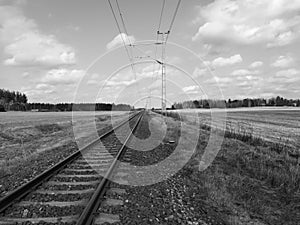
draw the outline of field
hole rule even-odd
[[[226,109],[226,121],[227,129],[233,132],[250,134],[256,137],[272,142],[288,145],[298,148],[300,147],[300,109],[294,108],[241,108],[237,109]],[[177,110],[185,120],[191,121],[195,121],[198,114],[199,123],[217,127],[221,121],[217,118],[217,123],[212,125],[210,111],[201,109],[199,110]],[[221,111],[216,108],[216,112]]]
[[[299,126],[300,118],[298,109],[267,109],[269,110],[249,109],[228,110],[227,116],[225,137],[221,149],[211,165],[203,172],[197,172],[198,165],[208,140],[208,135],[212,132],[219,131],[211,127],[218,127],[219,123],[211,124],[209,110],[178,110],[177,113],[170,111],[169,116],[191,125],[200,130],[201,135],[195,161],[190,166],[190,179],[203,183],[204,189],[207,192],[205,202],[226,214],[231,224],[257,224],[292,225],[299,224],[300,214],[300,162],[299,141],[300,131]],[[195,119],[199,113],[200,125]]]
[[[298,224],[300,217],[300,154],[299,150],[300,130],[300,114],[298,109],[273,108],[261,109],[252,108],[248,109],[227,110],[225,137],[218,155],[210,166],[204,171],[199,171],[199,161],[205,149],[212,127],[218,127],[222,119],[211,125],[210,110],[180,110],[181,121],[187,123],[192,134],[195,129],[200,130],[198,145],[194,156],[177,177],[192,190],[196,189],[200,199],[211,208],[222,213],[231,224],[249,225],[254,224],[258,225],[271,224],[277,225],[286,224],[291,225]],[[76,125],[80,141],[89,142],[91,130],[89,124],[96,122],[97,129],[102,129],[108,125],[124,119],[127,114],[123,112],[97,112],[94,119],[89,112],[77,112],[76,120],[72,120],[72,113],[31,113],[12,112],[0,114],[0,197],[24,183],[68,155],[77,150],[77,146],[75,143],[72,125]],[[167,113],[179,123],[177,113],[173,111]],[[196,122],[200,119],[200,124]]]
[[[85,142],[89,142],[90,129],[89,125],[96,120],[97,128],[101,129],[108,125],[112,119],[113,123],[119,121],[127,114],[123,112],[95,112],[95,118],[91,116],[91,112],[74,112],[76,118],[72,121],[72,112],[7,112],[0,114],[0,169],[8,168],[11,164],[12,166],[17,161],[28,158],[35,154],[65,145],[74,141],[73,129],[72,125],[76,125],[78,134]]]

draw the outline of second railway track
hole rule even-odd
[[[138,125],[144,113],[140,112],[130,117],[129,122],[132,128],[132,132],[128,132],[128,128],[123,125],[127,123],[127,120],[114,128],[121,130],[117,133],[122,135],[123,143],[120,142],[113,129],[103,135],[80,151],[75,153],[29,182],[6,196],[0,200],[0,224],[34,224],[38,223],[45,224],[51,223],[62,224],[76,224],[80,225],[97,224],[102,224],[112,219],[110,218],[104,218],[108,216],[97,211],[103,202],[104,195],[108,190],[109,179],[113,176],[117,179],[122,180],[122,170],[115,172],[118,164],[118,160],[130,160],[130,152],[126,152],[126,144],[130,139]],[[122,191],[115,189],[115,192]],[[101,171],[101,176],[98,172]]]

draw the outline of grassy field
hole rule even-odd
[[[191,188],[197,187],[198,193],[203,193],[203,202],[225,215],[231,224],[249,224],[295,225],[300,223],[300,154],[299,150],[300,124],[300,114],[298,109],[285,109],[281,108],[264,110],[258,109],[249,109],[227,110],[227,129],[221,149],[211,166],[205,171],[199,172],[198,167],[199,161],[206,147],[209,135],[212,130],[210,126],[218,126],[218,124],[210,124],[210,115],[208,110],[180,110],[181,120],[189,125],[193,134],[193,129],[201,130],[196,153],[192,161],[185,167],[183,179],[188,183],[192,184]],[[76,121],[72,121],[72,113],[6,113],[0,114],[0,176],[1,182],[1,174],[8,174],[12,175],[15,173],[7,173],[10,167],[21,165],[28,161],[30,165],[35,163],[31,159],[46,152],[52,152],[51,148],[68,145],[74,142],[72,125],[77,124],[83,140],[89,136],[88,124],[94,121],[90,121],[88,112],[79,112]],[[97,112],[96,123],[100,129],[110,123],[110,112]],[[114,112],[111,119],[116,122],[124,118],[125,114],[121,112]],[[169,112],[169,116],[177,119],[178,115],[174,112]],[[199,115],[201,124],[195,122],[195,115]],[[56,148],[57,153],[62,150]],[[10,189],[16,188],[12,184]]]
[[[17,161],[25,160],[35,154],[73,142],[74,142],[73,125],[75,125],[80,128],[79,132],[81,138],[87,141],[90,133],[89,125],[95,121],[98,129],[104,128],[106,126],[112,121],[116,122],[122,120],[126,114],[125,112],[95,112],[95,118],[90,116],[92,112],[75,112],[76,119],[72,119],[72,112],[6,112],[0,114],[0,170],[7,169]]]
[[[194,163],[195,167],[191,166],[191,172],[187,174],[191,179],[201,181],[207,193],[205,201],[209,204],[229,215],[230,224],[251,224],[294,225],[299,224],[300,216],[300,163],[299,138],[300,133],[299,126],[300,118],[298,110],[285,110],[281,109],[265,110],[256,110],[249,111],[233,110],[228,112],[227,123],[227,129],[221,149],[211,166],[206,170],[202,172],[197,172],[198,163],[204,150],[208,139],[208,135],[212,132],[209,121],[209,114],[205,111],[201,110],[202,124],[196,123],[195,118],[191,117],[196,113],[186,110],[180,113],[181,117],[181,121],[195,126],[195,128],[200,130],[201,135],[199,140],[199,144]],[[169,116],[178,120],[179,116],[174,112],[169,112]],[[244,125],[249,123],[249,127]],[[240,127],[242,123],[244,127]]]
[[[238,109],[226,109],[226,120],[227,130],[238,133],[247,133],[259,138],[272,142],[280,143],[292,146],[298,148],[300,147],[300,108],[240,108]],[[217,119],[215,124],[211,124],[211,115],[210,110],[196,109],[198,110],[177,110],[185,120],[191,121],[195,121],[195,118],[198,114],[199,123],[217,127],[221,121]],[[217,109],[214,111],[221,111]]]

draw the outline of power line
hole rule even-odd
[[[117,7],[119,12],[120,16],[124,29],[124,30],[126,34],[127,36],[128,34],[125,24],[122,13],[121,12],[119,5],[118,0],[116,0]]]
[[[169,33],[170,33],[172,28],[175,21],[176,15],[177,17],[178,10],[180,6],[181,2],[181,0],[178,0],[178,2],[173,16],[172,20],[170,24],[170,26],[168,30],[168,34],[165,41],[167,42],[168,41]]]
[[[156,41],[157,44],[159,36],[158,30],[159,31],[161,26],[163,15],[164,10],[165,6],[166,0],[163,0],[162,6],[160,14],[159,22],[157,30]],[[153,78],[156,66],[156,62],[155,62],[153,63],[153,67],[152,76],[151,83],[153,83]],[[156,44],[155,46],[155,53],[154,57],[155,61],[157,60],[157,52],[158,48]],[[150,100],[152,95],[152,90],[150,88]],[[155,79],[154,80],[156,81],[158,76],[158,72],[157,75]],[[150,104],[151,106],[151,103]]]
[[[178,0],[175,11],[170,24],[169,28],[167,32],[160,32],[161,27],[163,19],[164,9],[166,4],[166,0],[163,0],[161,9],[160,14],[157,32],[156,39],[156,43],[158,43],[159,35],[162,35],[162,57],[161,61],[157,61],[157,55],[158,47],[156,44],[155,49],[155,53],[154,58],[155,62],[153,63],[152,80],[152,84],[153,82],[153,78],[156,66],[155,65],[157,62],[159,65],[159,67],[162,66],[162,73],[165,74],[164,64],[165,56],[165,52],[166,46],[169,36],[170,33],[173,27],[181,2],[181,0]],[[123,33],[115,12],[112,5],[110,0],[108,0],[111,10],[117,26],[119,32],[125,49],[130,62],[131,68],[136,80],[137,75],[134,66],[134,60],[133,47],[136,47],[131,42],[122,12],[119,5],[118,0],[115,0],[120,17],[123,28],[125,33],[125,37],[123,37]],[[126,40],[128,44],[129,43],[130,48],[128,50],[128,47],[126,43]],[[152,91],[150,87],[150,96],[152,95]],[[156,80],[157,80],[158,74],[158,72],[155,79]],[[140,95],[140,91],[138,87],[139,96]]]
[[[178,1],[175,12],[173,17],[168,31],[171,31],[172,28],[176,17],[178,12],[179,7],[181,2],[181,0],[178,0]]]
[[[163,14],[164,9],[166,0],[163,0],[162,9],[161,10],[160,17],[159,21],[158,30],[160,30],[162,20]]]
[[[168,32],[166,32],[166,37],[165,39],[162,47],[164,47],[168,41],[169,35],[173,27],[178,11],[179,8],[181,3],[181,0],[178,0],[175,11],[173,16],[169,27]],[[158,42],[158,38],[160,33],[160,30],[162,22],[163,14],[165,6],[166,0],[163,0],[163,2],[160,15],[159,23],[157,31],[156,42]],[[156,44],[155,51],[155,60],[157,57],[157,46]],[[154,73],[154,69],[155,65],[153,68],[153,75]],[[157,80],[158,74],[157,75],[155,79],[156,80]]]
[[[167,32],[162,32],[161,33],[160,28],[157,32],[158,35],[161,35],[163,45],[162,46],[162,54],[161,58],[162,68],[162,104],[161,108],[162,114],[166,111],[166,98],[167,94],[166,75],[166,67],[165,63],[166,55],[166,48],[168,39],[174,23],[175,19],[177,15],[181,0],[178,0],[178,2],[173,16],[168,30]]]
[[[131,55],[130,54],[129,58],[131,65],[132,70],[134,74],[135,79],[136,81],[137,75],[136,77],[136,72],[133,65],[133,56],[134,58],[133,54],[131,46],[132,47],[131,39],[130,41],[129,35],[124,21],[123,15],[120,8],[118,1],[119,0],[116,0],[116,3],[120,17],[122,22],[123,28],[125,32],[127,41],[128,41],[130,48],[129,47]]]
[[[108,0],[112,13],[118,28],[120,36],[121,36],[122,40],[124,46],[131,65],[131,69],[134,75],[134,79],[137,80],[137,75],[136,71],[134,67],[134,61],[133,59],[134,57],[132,49],[130,48],[130,54],[127,45],[124,39],[122,31],[118,21],[112,5],[110,0]],[[118,11],[120,16],[124,31],[125,31],[126,38],[129,44],[129,46],[132,47],[132,44],[130,39],[129,36],[121,10],[119,5],[118,0],[116,0],[116,3]],[[140,96],[141,96],[139,86],[137,81],[137,87],[139,95]]]
[[[110,0],[108,0],[111,10],[117,26],[118,30],[122,40],[124,46],[126,51],[129,58],[130,59],[131,57],[127,48],[126,43],[124,39],[122,34],[123,34],[118,21],[112,5]]]
[[[116,0],[116,3],[118,10],[122,23],[127,39],[130,47],[131,57],[129,57],[130,62],[131,64],[131,68],[134,75],[134,79],[137,80],[137,73],[134,66],[134,56],[132,48],[133,46],[131,40],[130,40],[128,31],[125,24],[125,20],[124,20],[122,12],[119,5],[118,0]],[[141,96],[140,90],[138,82],[136,82],[138,93],[141,98]]]
[[[119,0],[116,0],[116,4],[118,9],[118,13],[119,12],[122,23],[126,36],[127,39],[130,47],[132,47],[132,45],[131,40],[130,40],[128,31],[126,27],[122,12],[121,11],[118,1]],[[134,56],[133,55],[132,48],[130,48],[131,52],[131,60]]]

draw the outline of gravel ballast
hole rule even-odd
[[[120,216],[122,224],[180,224],[227,224],[222,213],[215,210],[205,202],[207,194],[204,187],[203,189],[201,177],[196,177],[188,165],[172,176],[161,182],[152,185],[136,187],[130,186],[123,186],[126,190],[126,196],[124,196],[124,210],[120,211]],[[138,166],[152,165],[163,160],[173,152],[177,143],[176,138],[181,134],[175,129],[167,127],[167,140],[164,140],[162,144],[154,149],[149,151],[133,151],[131,163]],[[146,114],[137,132],[139,138],[144,139],[150,135],[148,124],[150,118],[157,115],[150,114]],[[180,126],[173,121],[168,125],[180,128]],[[168,137],[172,137],[172,141],[170,145]],[[195,176],[192,180],[191,176]]]

